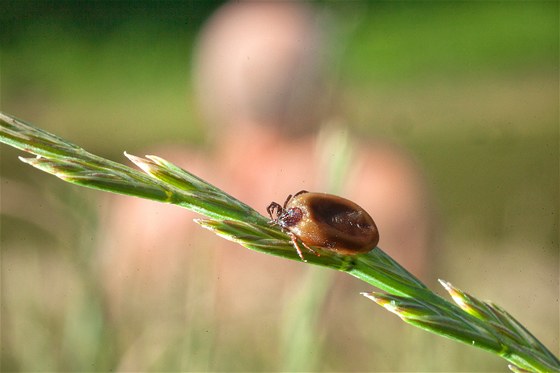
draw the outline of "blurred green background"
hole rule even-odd
[[[356,134],[384,138],[408,148],[423,168],[436,199],[441,227],[441,244],[434,263],[432,280],[443,278],[472,293],[506,307],[555,353],[559,353],[559,110],[559,2],[361,2],[317,2],[336,19],[336,74],[341,87],[340,106]],[[193,45],[201,25],[222,2],[178,1],[21,1],[3,1],[0,5],[1,76],[1,110],[67,138],[93,152],[122,162],[122,153],[170,141],[193,145],[206,141],[205,128],[194,106],[190,69]],[[138,326],[152,322],[150,315],[138,311],[133,321],[112,320],[104,310],[104,294],[95,268],[90,264],[98,221],[98,193],[68,185],[17,162],[18,152],[3,145],[1,160],[2,328],[1,371],[76,371],[127,370],[125,361],[144,338],[159,348],[155,357],[146,351],[133,367],[137,370],[230,370],[283,370],[278,330],[252,348],[250,331],[227,344],[206,337],[209,330],[225,327],[219,321],[197,316],[198,298],[181,295],[180,283],[173,296],[158,301],[168,321],[158,333],[131,337]],[[293,366],[306,370],[367,371],[505,371],[505,362],[486,353],[413,330],[385,311],[365,301],[356,293],[348,307],[341,303],[340,311],[359,318],[360,334],[343,344],[361,343],[349,350],[340,348],[335,331],[323,332],[320,343],[324,356],[310,358],[317,337],[311,330]],[[323,289],[304,285],[300,319],[313,304],[311,295]],[[186,304],[192,314],[187,318],[178,311]],[[200,282],[192,292],[210,293]],[[321,330],[330,328],[327,319]]]

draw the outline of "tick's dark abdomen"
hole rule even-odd
[[[346,204],[342,204],[337,201],[325,200],[327,201],[319,201],[315,198],[311,198],[309,201],[309,211],[312,217],[313,218],[332,227],[341,232],[347,233],[351,235],[355,235],[360,234],[371,228],[371,222],[367,219],[367,215],[362,212],[354,210]]]
[[[321,193],[308,193],[300,196],[299,204],[306,207],[304,211],[305,216],[300,224],[302,229],[297,232],[302,240],[310,245],[318,246],[333,250],[343,254],[355,254],[369,252],[377,245],[379,238],[378,230],[373,220],[368,213],[359,206],[351,201],[339,197]]]

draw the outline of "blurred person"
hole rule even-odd
[[[218,9],[201,32],[196,49],[193,72],[194,86],[201,110],[201,120],[209,124],[210,148],[205,150],[185,149],[177,146],[156,148],[150,151],[183,167],[265,214],[267,205],[273,200],[283,202],[287,195],[303,190],[327,192],[336,184],[336,193],[361,205],[375,220],[380,232],[380,247],[413,273],[425,279],[429,272],[430,250],[433,243],[433,211],[424,180],[414,160],[401,149],[385,142],[347,137],[347,129],[337,124],[336,94],[328,78],[329,44],[324,19],[308,2],[231,2]],[[127,318],[135,309],[154,314],[166,315],[164,297],[172,298],[183,291],[194,297],[199,290],[201,317],[210,317],[224,329],[222,318],[244,318],[253,328],[272,328],[276,320],[270,316],[296,286],[307,266],[249,251],[201,229],[192,220],[195,214],[180,208],[128,197],[111,196],[102,213],[100,264],[114,317]],[[340,159],[343,150],[348,158],[345,169],[334,182],[327,180],[332,164]],[[232,342],[224,331],[217,339]],[[180,290],[178,283],[188,285]]]
[[[293,2],[234,2],[226,5],[215,14],[206,26],[199,40],[194,71],[195,86],[204,120],[209,123],[214,145],[213,154],[213,175],[228,181],[226,190],[262,212],[271,200],[282,200],[288,195],[303,189],[314,191],[327,191],[328,183],[325,176],[331,163],[344,149],[336,148],[342,144],[328,142],[341,134],[346,135],[347,129],[341,126],[336,111],[336,95],[326,76],[329,58],[328,31],[325,27],[325,17],[305,3]],[[350,158],[340,186],[340,194],[357,202],[369,211],[380,227],[381,240],[379,245],[419,275],[425,275],[426,259],[432,236],[432,211],[425,182],[414,160],[397,146],[380,141],[350,139]]]
[[[302,3],[252,2],[225,5],[209,22],[200,37],[194,75],[197,93],[204,118],[212,125],[210,131],[214,135],[216,164],[223,165],[223,172],[215,173],[230,181],[226,189],[256,208],[267,205],[273,199],[279,200],[302,189],[324,192],[327,185],[325,178],[330,158],[334,160],[340,149],[323,149],[319,129],[328,122],[336,122],[336,97],[326,75],[329,61],[328,40],[324,17]],[[432,212],[423,178],[413,160],[402,150],[389,143],[354,140],[348,168],[340,193],[367,208],[380,227],[381,237],[380,245],[419,275],[424,275],[425,259],[432,235]],[[326,135],[346,131],[345,127],[335,126]]]

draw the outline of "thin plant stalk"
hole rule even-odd
[[[95,155],[55,135],[35,127],[7,114],[0,113],[0,141],[36,156],[32,158],[19,158],[24,162],[71,183],[91,188],[174,204],[199,213],[206,218],[194,220],[200,225],[227,239],[252,250],[293,260],[300,260],[288,236],[277,227],[269,224],[269,220],[247,205],[185,170],[157,156],[138,157],[125,153],[126,157],[139,167],[140,171]],[[507,360],[512,371],[548,372],[560,370],[560,361],[521,324],[502,308],[491,303],[484,302],[456,288],[446,281],[439,280],[456,304],[450,302],[431,291],[419,280],[376,246],[367,254],[352,256],[342,256],[326,251],[320,251],[321,256],[307,255],[307,263],[321,266],[348,273],[383,291],[362,294],[398,316],[405,322],[428,331],[493,353]]]

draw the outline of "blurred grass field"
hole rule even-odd
[[[481,298],[490,299],[507,308],[555,353],[559,353],[559,108],[559,3],[537,1],[533,2],[379,2],[320,2],[321,9],[333,17],[336,54],[332,73],[337,79],[340,111],[355,132],[366,137],[387,139],[408,149],[426,173],[437,205],[442,230],[431,281],[441,277]],[[361,371],[505,371],[505,363],[486,353],[415,330],[355,294],[331,293],[319,312],[310,295],[324,290],[310,281],[301,285],[300,307],[288,305],[274,316],[248,315],[245,320],[215,319],[208,315],[215,289],[212,270],[202,270],[212,256],[211,248],[197,259],[197,272],[178,279],[177,286],[152,304],[125,319],[110,319],[105,306],[93,261],[100,193],[79,189],[18,163],[17,152],[3,145],[1,152],[2,332],[1,371],[79,371],[124,370],[269,371],[292,365],[303,370]],[[61,2],[7,1],[0,5],[1,36],[0,109],[64,137],[98,154],[123,162],[122,150],[134,153],[154,144],[177,142],[198,147],[208,136],[194,105],[190,68],[193,45],[200,26],[217,4],[166,2],[105,3]],[[317,345],[317,351],[304,350],[288,364],[280,352],[282,327],[315,312],[325,321],[317,335],[311,327],[302,346]],[[354,332],[329,329],[329,319],[343,314],[361,327]],[[271,331],[263,335],[251,330],[251,319],[267,316]]]

